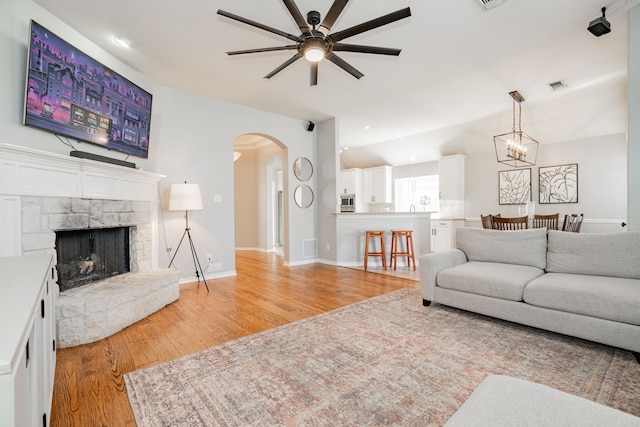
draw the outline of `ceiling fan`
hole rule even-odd
[[[287,50],[297,50],[296,54],[264,77],[269,79],[299,59],[304,57],[310,62],[311,68],[310,86],[316,86],[318,79],[318,62],[325,58],[358,79],[365,75],[359,71],[334,53],[340,51],[398,56],[402,50],[398,49],[341,43],[342,40],[411,16],[411,12],[409,7],[391,13],[335,33],[329,34],[331,28],[347,4],[349,0],[335,0],[322,21],[320,13],[316,11],[309,11],[305,19],[293,0],[282,0],[302,33],[298,36],[287,33],[274,28],[222,10],[217,10],[218,14],[223,16],[286,38],[297,43],[289,45],[225,52],[229,55],[236,55]]]

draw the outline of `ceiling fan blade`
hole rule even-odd
[[[289,11],[300,30],[303,35],[308,36],[312,36],[311,30],[308,25],[304,17],[298,8],[293,0],[283,0],[283,2]]]
[[[264,77],[265,79],[269,79],[302,57],[302,54],[298,53],[288,60],[282,64],[280,66]]]
[[[401,49],[379,47],[358,45],[338,43],[334,43],[332,49],[334,51],[342,51],[364,53],[397,56],[401,53]]]
[[[298,45],[287,45],[285,46],[271,47],[251,49],[226,52],[229,55],[236,55],[253,53],[270,52],[275,51],[290,50],[294,50],[298,48]]]
[[[326,37],[334,23],[343,10],[347,4],[349,0],[335,0],[334,2],[325,16],[318,29],[322,34]]]
[[[327,55],[327,59],[335,64],[353,76],[357,79],[359,79],[365,75],[359,71],[345,61],[340,58],[332,52]]]
[[[242,23],[264,30],[297,42],[301,42],[302,40],[300,37],[284,32],[274,28],[251,20],[222,10],[218,10],[217,14]]]
[[[311,68],[310,82],[310,86],[316,86],[318,82],[318,62],[311,62],[310,65],[311,65],[310,70]]]
[[[411,12],[409,7],[399,10],[372,20],[366,22],[333,34],[328,36],[334,43],[344,39],[388,24],[411,16]]]

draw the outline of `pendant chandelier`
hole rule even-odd
[[[521,126],[522,117],[521,108],[521,103],[525,100],[517,90],[509,93],[513,100],[513,121],[512,130],[509,132],[493,136],[497,160],[499,162],[515,168],[526,166],[535,166],[537,159],[538,149],[539,143],[522,131]],[[518,107],[518,126],[516,130],[516,102]]]

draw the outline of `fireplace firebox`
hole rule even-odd
[[[56,231],[56,242],[58,282],[61,292],[119,274],[130,272],[130,232],[129,227],[117,227],[115,228],[103,228]]]

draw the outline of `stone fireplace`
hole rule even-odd
[[[23,251],[28,252],[49,249],[56,250],[57,236],[62,236],[67,232],[88,232],[92,230],[102,230],[122,228],[128,228],[128,241],[127,257],[129,261],[126,271],[145,271],[152,268],[151,213],[153,203],[140,201],[85,199],[52,197],[22,197],[22,231],[21,238]],[[86,253],[78,252],[71,255],[64,254],[63,264],[71,263],[73,257],[80,256],[84,258],[91,257],[91,252]],[[60,260],[60,254],[56,254],[56,259]],[[58,274],[63,269],[59,265]],[[76,246],[78,250],[83,249]]]
[[[162,176],[154,173],[6,144],[0,144],[0,252],[0,256],[15,256],[46,252],[58,259],[57,248],[60,237],[71,231],[83,233],[93,230],[117,229],[116,234],[125,234],[128,241],[113,249],[129,259],[127,272],[113,276],[113,267],[104,267],[107,278],[81,286],[72,286],[58,294],[56,304],[57,343],[60,348],[92,342],[104,338],[158,310],[179,297],[179,273],[173,270],[157,268],[158,183]],[[92,262],[85,264],[85,274],[93,263],[94,270],[104,263],[96,258],[89,242],[85,252],[82,241],[72,242],[71,247],[80,246],[79,252],[62,250],[60,255]],[[57,268],[57,279],[66,274],[74,260],[64,260]]]

